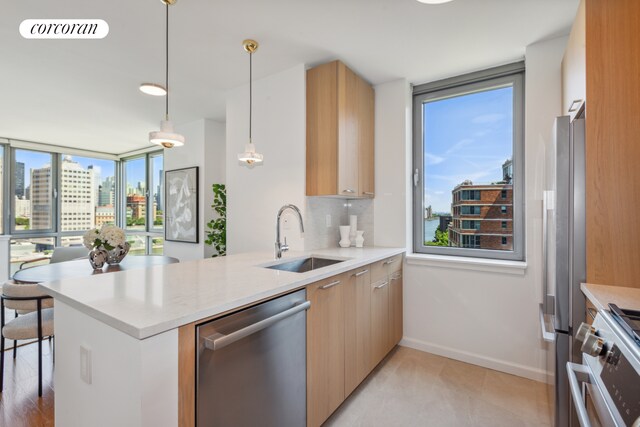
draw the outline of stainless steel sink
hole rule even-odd
[[[298,273],[307,272],[345,261],[346,260],[340,260],[316,257],[310,257],[308,258],[298,259],[274,265],[268,266],[266,268],[274,269],[283,271],[298,272]]]

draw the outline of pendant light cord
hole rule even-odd
[[[167,1],[166,6],[166,21],[165,44],[165,87],[167,92],[165,100],[165,120],[169,120],[169,87],[168,83],[169,79],[169,26],[169,4]]]
[[[252,143],[252,52],[249,52],[250,62],[250,105],[249,124],[249,142]]]

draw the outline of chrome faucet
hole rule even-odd
[[[302,216],[300,211],[298,207],[292,204],[286,204],[280,208],[277,214],[276,223],[276,234],[275,251],[275,255],[276,259],[281,259],[282,253],[289,250],[289,246],[287,245],[286,236],[284,240],[284,244],[280,243],[281,229],[280,227],[282,214],[288,209],[290,209],[297,214],[299,220],[300,226],[300,232],[304,234],[304,228]]]

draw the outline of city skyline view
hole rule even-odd
[[[502,164],[508,159],[512,158],[513,150],[513,86],[505,86],[454,97],[437,99],[423,104],[424,142],[424,207],[431,206],[433,213],[451,213],[452,190],[466,180],[470,180],[475,184],[487,184],[502,180]]]

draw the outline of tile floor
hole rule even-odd
[[[484,426],[489,427],[552,426],[552,413],[549,405],[546,384],[403,347],[397,347],[371,374],[327,421],[324,426],[339,427],[364,426],[368,427],[383,426]]]

